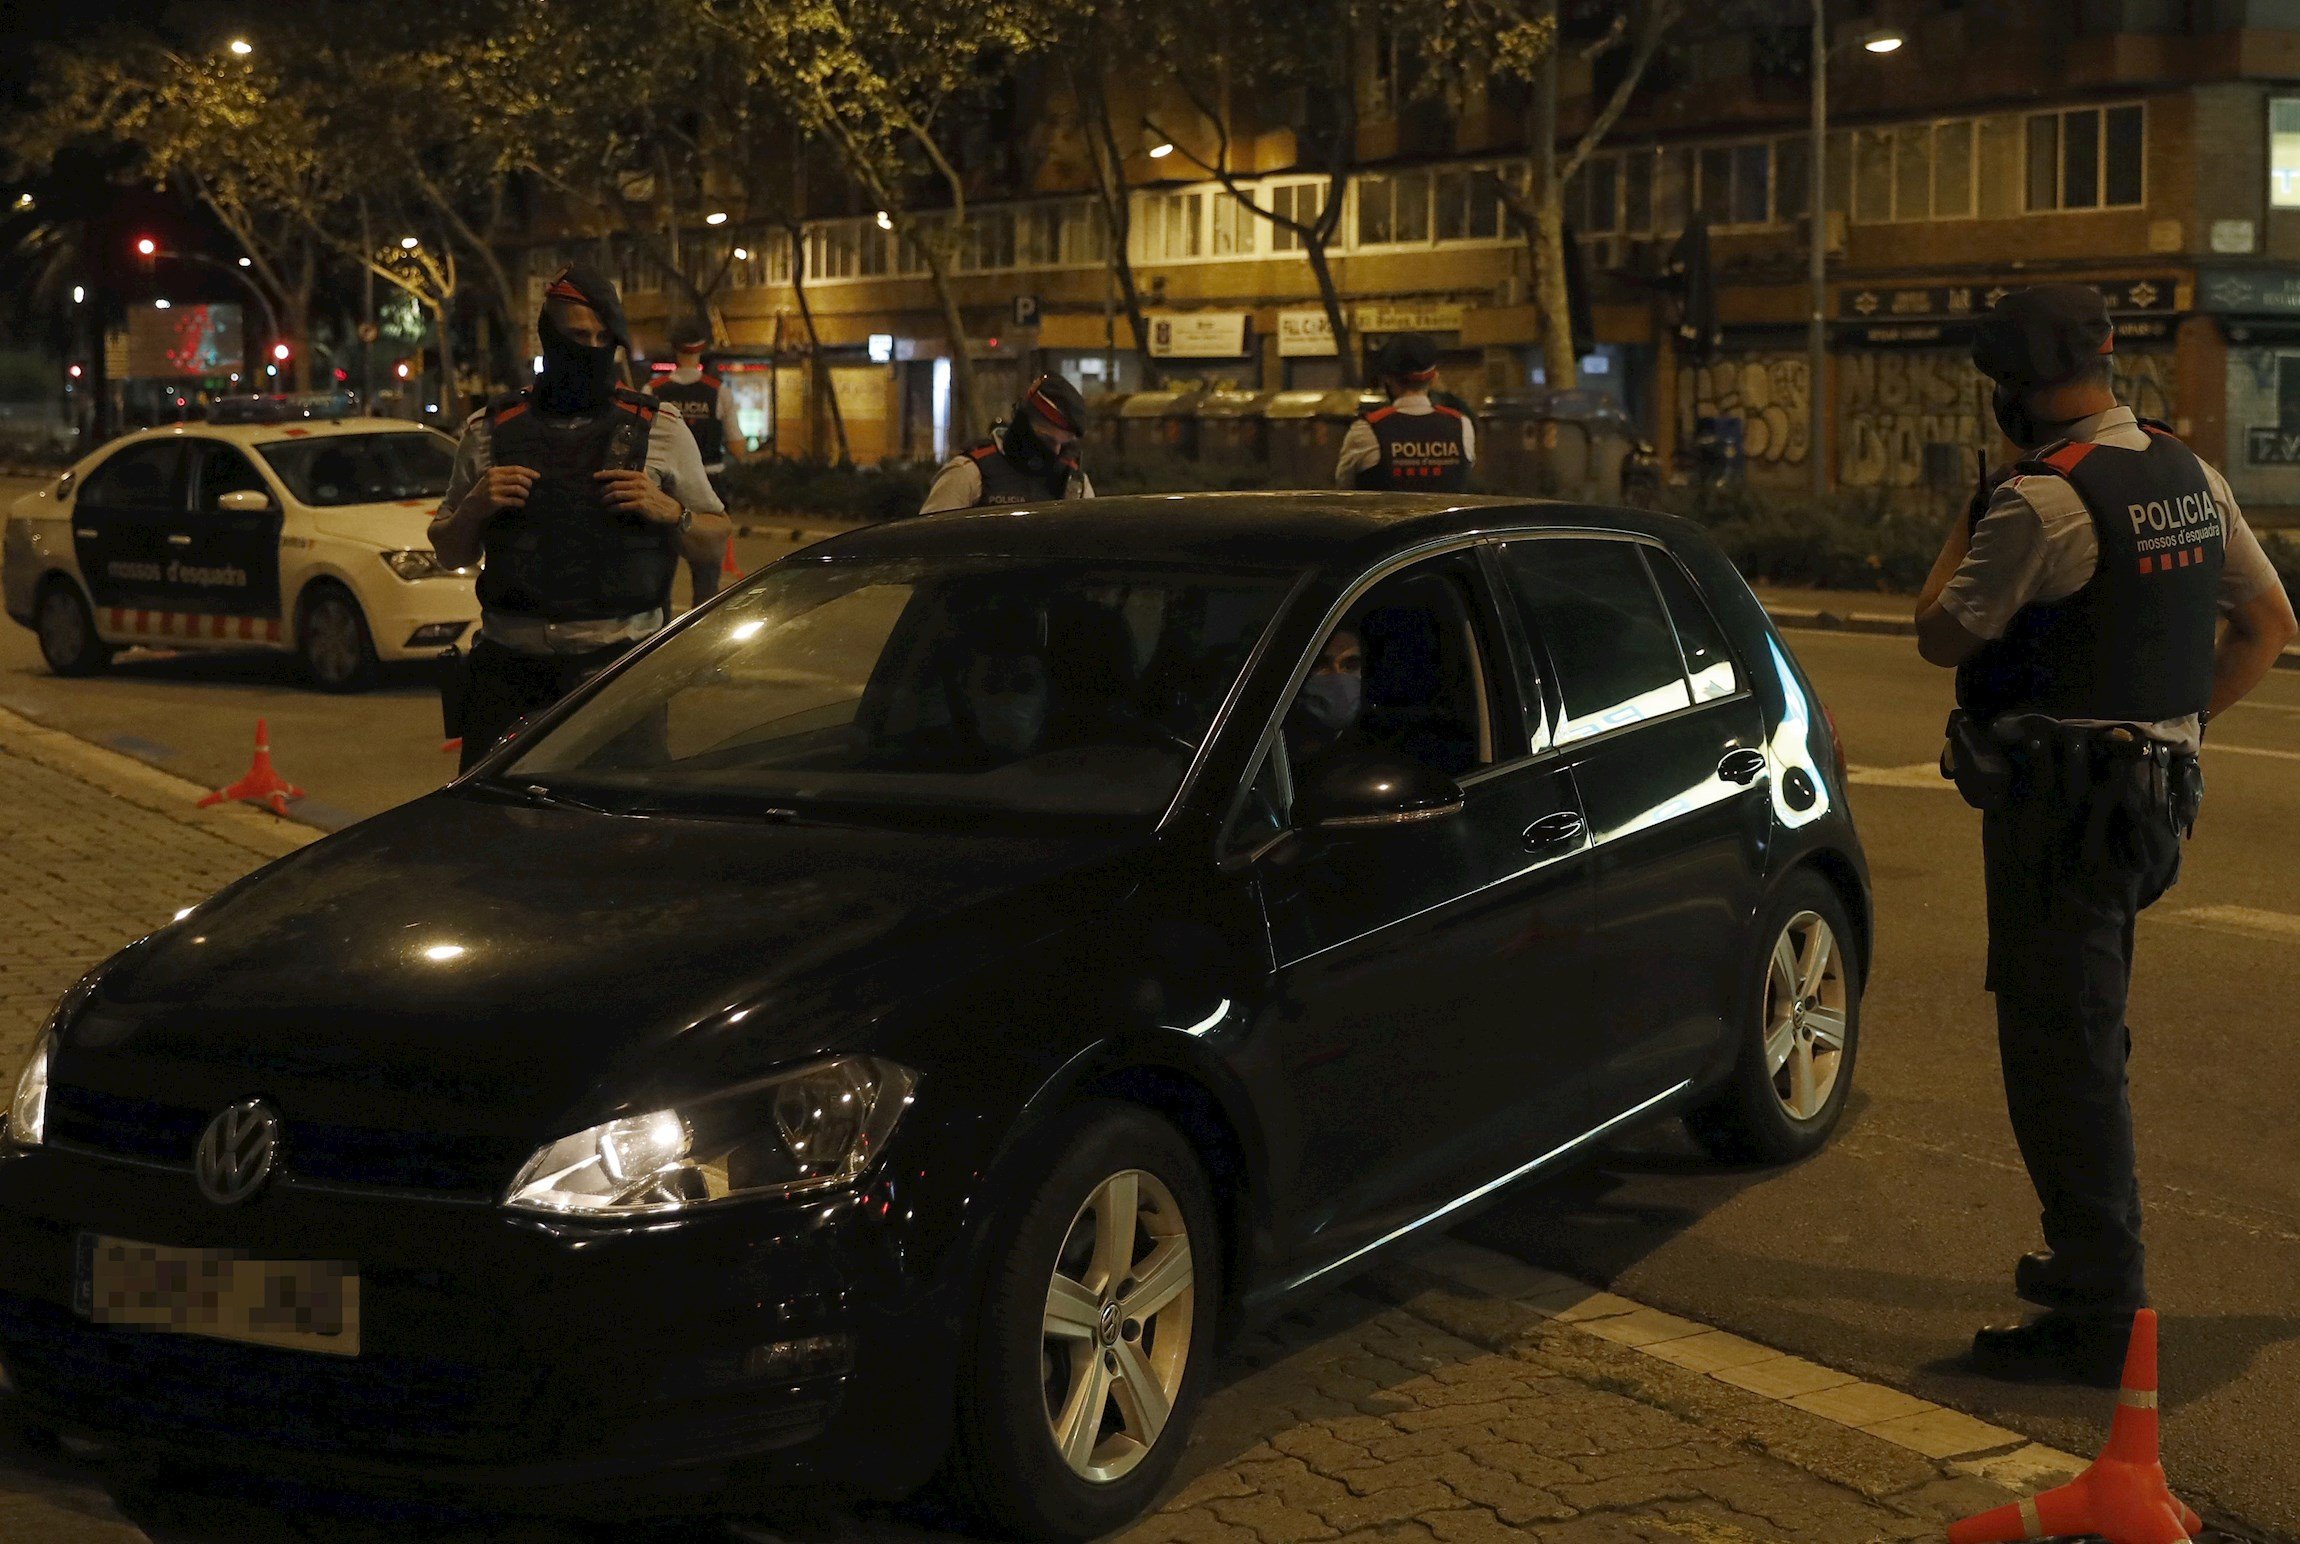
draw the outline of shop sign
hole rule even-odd
[[[2256,426],[2247,430],[2247,461],[2257,466],[2300,466],[2300,430],[2285,429],[2279,426]]]
[[[1465,308],[1461,302],[1439,301],[1400,302],[1374,301],[1360,304],[1355,310],[1354,323],[1363,334],[1390,334],[1408,332],[1435,333],[1459,333]]]
[[[2269,272],[2216,272],[2203,276],[2200,281],[2203,303],[2210,310],[2227,313],[2300,314],[2300,275]]]
[[[1188,312],[1151,315],[1151,356],[1163,358],[1237,358],[1245,354],[1249,314],[1242,312]]]
[[[1965,320],[1985,312],[2018,285],[2001,284],[1912,287],[1886,286],[1839,290],[1840,318],[1855,322],[1894,323],[1906,321]],[[2178,309],[2179,281],[2173,275],[2128,280],[2092,281],[2112,313],[2170,312]]]
[[[1331,357],[1335,351],[1331,325],[1323,308],[1280,311],[1277,316],[1279,353],[1282,357]]]

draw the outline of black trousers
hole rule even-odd
[[[620,657],[632,645],[626,642],[577,655],[528,655],[493,644],[482,634],[471,649],[462,712],[462,743],[459,770],[468,770],[492,748],[498,738],[524,716],[547,707]]]
[[[2176,882],[2181,857],[2180,836],[2145,764],[2112,764],[2077,789],[2026,790],[1982,821],[1989,930],[1988,985],[1995,995],[2004,1086],[2015,1136],[2042,1207],[2043,1234],[2055,1257],[2055,1274],[2074,1299],[2109,1310],[2145,1305],[2145,1264],[2127,1071],[2131,1040],[2125,1019],[2137,916]]]

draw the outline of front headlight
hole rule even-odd
[[[533,1156],[512,1183],[504,1204],[514,1209],[551,1215],[621,1217],[657,1214],[735,1198],[791,1195],[850,1183],[869,1166],[909,1104],[918,1077],[910,1069],[876,1058],[848,1056],[797,1069],[683,1107],[620,1118],[549,1144]]]
[[[44,1034],[36,1045],[32,1058],[20,1076],[5,1121],[0,1123],[0,1134],[10,1144],[27,1147],[42,1145],[44,1139],[50,1060],[54,1042],[53,1034]]]
[[[411,582],[434,577],[447,577],[464,571],[449,568],[439,562],[434,552],[428,549],[409,549],[383,552],[380,556],[400,579]]]

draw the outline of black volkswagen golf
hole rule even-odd
[[[1490,499],[1304,494],[1143,498],[936,516],[859,531],[796,554],[708,605],[510,739],[464,779],[252,874],[92,971],[60,1003],[15,1091],[0,1144],[0,1382],[33,1419],[216,1465],[585,1513],[735,1507],[767,1486],[823,1481],[900,1494],[940,1471],[1000,1530],[1059,1539],[1105,1531],[1147,1503],[1170,1471],[1213,1367],[1217,1339],[1632,1124],[1673,1116],[1734,1157],[1787,1161],[1826,1139],[1851,1086],[1871,907],[1835,738],[1812,687],[1736,573],[1694,528],[1666,516]]]

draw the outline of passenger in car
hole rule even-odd
[[[1354,623],[1345,620],[1328,636],[1286,715],[1284,726],[1288,755],[1298,778],[1305,769],[1341,750],[1364,744],[1360,723],[1364,702],[1365,654],[1361,637]]]

